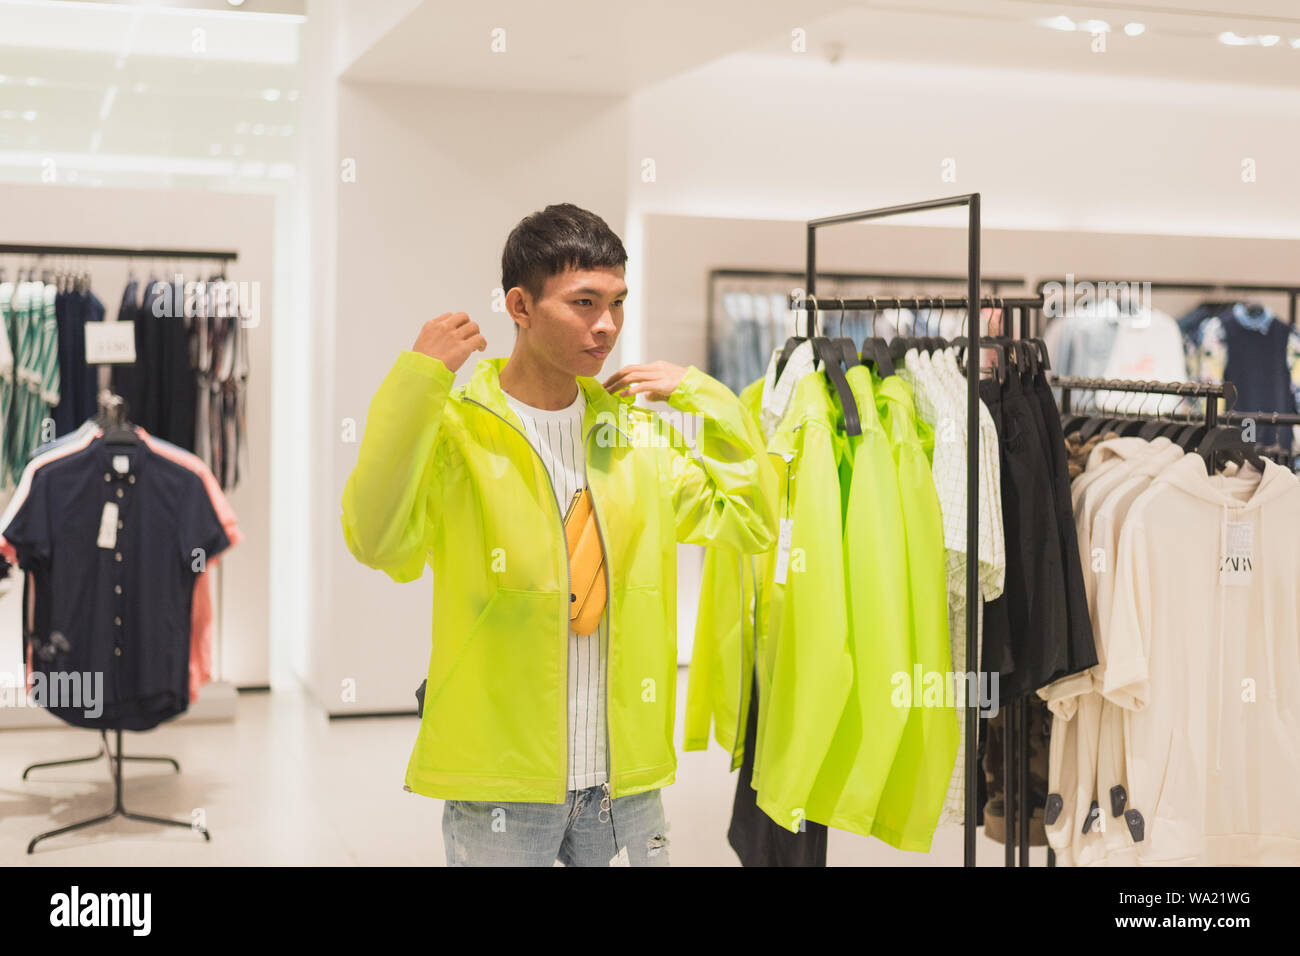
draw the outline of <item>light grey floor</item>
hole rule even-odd
[[[145,734],[125,734],[127,753],[171,754],[182,763],[179,776],[168,767],[126,763],[126,808],[138,812],[183,819],[201,819],[214,835],[210,843],[189,829],[157,827],[123,819],[44,841],[28,856],[26,844],[35,834],[106,811],[114,800],[107,760],[36,771],[24,782],[21,770],[30,763],[93,754],[99,735],[76,729],[0,731],[0,865],[444,865],[440,826],[442,802],[403,791],[403,775],[417,725],[415,717],[329,721],[301,692],[279,689],[271,694],[241,694],[235,723],[165,725]],[[716,745],[707,752],[680,753],[677,782],[663,791],[673,866],[739,865],[726,840],[736,777],[727,771],[728,755]],[[828,856],[829,865],[955,866],[961,864],[962,828],[941,827],[929,854],[901,853],[875,840],[832,830]],[[1003,847],[980,836],[980,865],[1000,866]],[[678,707],[685,699],[685,670],[679,676]],[[1044,866],[1044,850],[1033,850],[1033,865]]]

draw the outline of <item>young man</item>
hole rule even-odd
[[[777,491],[759,430],[733,393],[699,369],[661,362],[624,367],[601,383],[596,378],[622,327],[626,254],[620,240],[599,216],[567,203],[528,216],[509,234],[502,257],[502,289],[517,335],[510,359],[480,359],[469,383],[453,388],[454,373],[487,342],[466,313],[446,313],[424,323],[412,349],[402,352],[371,402],[357,464],[344,489],[342,523],[348,546],[357,559],[403,583],[421,577],[426,560],[433,570],[433,641],[420,729],[405,775],[408,790],[446,800],[442,824],[448,865],[667,865],[668,851],[659,789],[675,779],[676,541],[722,546],[750,554],[775,544]],[[592,500],[607,592],[600,624],[583,635],[570,628],[570,601],[583,582],[572,581],[563,520],[575,493],[586,487]],[[636,393],[704,417],[694,451],[657,413],[634,405]]]

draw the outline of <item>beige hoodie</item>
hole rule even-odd
[[[1268,461],[1262,474],[1247,468],[1234,477],[1207,476],[1201,457],[1190,454],[1165,470],[1130,507],[1119,536],[1102,693],[1121,708],[1130,823],[1140,865],[1300,865],[1300,587],[1300,481],[1286,469]]]

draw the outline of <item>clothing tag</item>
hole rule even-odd
[[[112,467],[120,474],[124,474],[129,471],[130,463],[129,457],[125,455],[114,455],[112,461]]]
[[[85,359],[87,364],[132,363],[136,361],[134,330],[134,321],[115,321],[89,322],[85,323]]]
[[[1220,581],[1223,586],[1250,586],[1253,574],[1253,524],[1246,522],[1227,522],[1225,526],[1224,544],[1220,572]]]
[[[619,849],[618,853],[611,859],[609,866],[625,866],[630,867],[630,860],[626,845]]]
[[[781,518],[779,524],[779,532],[777,556],[774,577],[775,583],[786,584],[787,570],[791,546],[793,520],[789,518]]]
[[[97,543],[100,548],[113,549],[116,544],[116,538],[118,518],[118,505],[113,502],[105,502],[103,508]]]

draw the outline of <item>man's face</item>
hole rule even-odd
[[[623,322],[623,305],[628,291],[624,279],[624,270],[620,268],[569,269],[546,280],[541,297],[533,302],[533,320],[529,329],[530,342],[551,364],[576,376],[595,376],[616,342]]]

